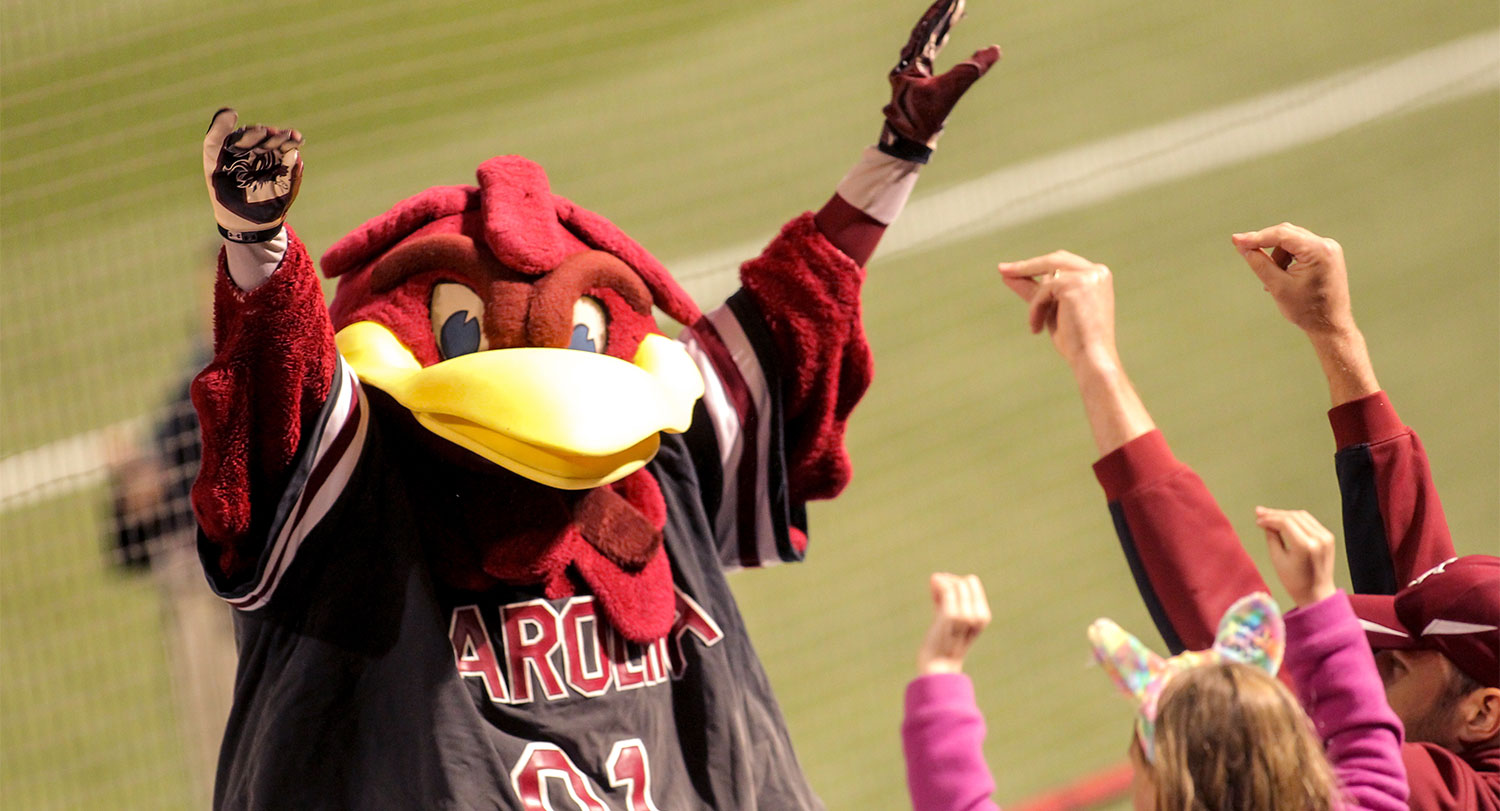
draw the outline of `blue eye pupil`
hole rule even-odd
[[[446,359],[478,351],[480,343],[481,332],[478,320],[470,316],[468,310],[459,310],[450,315],[443,324],[440,333],[440,347]]]
[[[592,352],[597,352],[596,343],[594,339],[590,336],[588,327],[584,324],[575,324],[571,336],[569,347],[571,349]]]

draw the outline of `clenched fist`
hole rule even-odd
[[[962,576],[941,573],[931,575],[930,583],[934,604],[934,618],[918,652],[918,671],[920,675],[961,672],[964,660],[970,647],[990,621],[991,614],[982,583],[975,575]]]
[[[299,189],[303,170],[299,152],[303,139],[297,130],[258,126],[236,128],[238,114],[231,108],[223,108],[215,113],[204,139],[203,150],[204,175],[220,232],[229,240],[246,243],[261,242],[276,236]]]
[[[1259,506],[1256,510],[1256,523],[1265,531],[1272,563],[1281,581],[1297,606],[1302,607],[1319,602],[1335,593],[1334,577],[1335,541],[1334,535],[1306,511],[1272,509]]]

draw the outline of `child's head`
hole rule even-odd
[[[1089,630],[1096,656],[1119,687],[1141,705],[1131,750],[1137,776],[1133,788],[1135,808],[1162,811],[1274,811],[1323,811],[1332,807],[1337,785],[1309,721],[1293,695],[1275,678],[1284,648],[1285,630],[1278,608],[1268,595],[1254,594],[1234,603],[1226,612],[1212,648],[1162,659],[1112,622],[1100,619]]]
[[[1309,721],[1289,689],[1263,670],[1234,661],[1200,664],[1175,674],[1159,696],[1153,738],[1154,761],[1147,761],[1137,741],[1132,747],[1138,778],[1137,809],[1151,808],[1163,811],[1202,809],[1245,811],[1325,811],[1333,807],[1338,785]]]

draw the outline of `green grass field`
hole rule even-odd
[[[898,728],[901,695],[927,615],[925,573],[939,568],[983,575],[997,616],[971,659],[991,731],[986,753],[1007,803],[1121,759],[1130,711],[1088,661],[1082,628],[1103,614],[1154,639],[1089,471],[1094,450],[1067,372],[994,275],[993,263],[1066,247],[1114,268],[1122,355],[1160,427],[1214,489],[1257,560],[1265,560],[1250,514],[1254,504],[1305,508],[1338,526],[1324,387],[1313,356],[1228,246],[1227,234],[1288,219],[1341,240],[1349,258],[1356,308],[1384,386],[1427,445],[1460,552],[1500,552],[1500,95],[1492,90],[1344,131],[1318,142],[1025,224],[872,263],[864,301],[878,380],[851,424],[856,480],[841,499],[812,507],[814,545],[806,565],[736,575],[733,581],[810,776],[831,809],[904,807]],[[609,216],[666,261],[769,237],[788,216],[819,205],[879,127],[885,71],[922,6],[903,0],[751,3],[623,2],[266,3],[253,9],[77,0],[0,6],[0,458],[148,412],[188,358],[215,236],[200,178],[198,146],[210,113],[232,103],[246,120],[295,125],[307,135],[307,176],[292,219],[316,255],[364,219],[428,185],[469,182],[480,160],[512,151],[542,162],[558,191]],[[947,56],[1000,41],[1007,58],[963,103],[917,193],[923,195],[990,171],[1351,68],[1385,61],[1500,25],[1493,4],[1323,2],[990,4],[973,0]],[[0,514],[0,805],[7,808],[188,807],[186,767],[173,724],[154,589],[109,570],[101,550],[102,490],[93,487]]]

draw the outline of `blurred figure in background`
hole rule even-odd
[[[149,442],[136,442],[119,435],[107,444],[111,509],[107,527],[113,562],[122,569],[149,575],[158,587],[171,690],[196,807],[206,807],[211,800],[218,751],[230,705],[237,658],[231,612],[208,586],[196,549],[197,524],[188,497],[199,467],[201,451],[198,417],[187,392],[192,376],[211,357],[208,345],[199,340],[170,399],[161,407]]]

